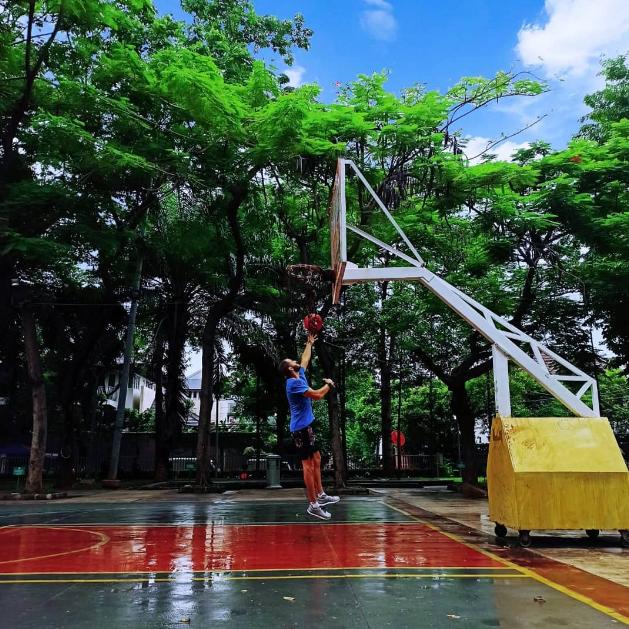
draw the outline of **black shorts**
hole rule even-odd
[[[316,437],[311,424],[305,428],[292,433],[292,437],[297,451],[297,453],[301,460],[308,460],[314,453],[318,452],[318,448],[315,443]]]

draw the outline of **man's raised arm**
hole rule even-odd
[[[300,362],[301,366],[304,370],[308,368],[309,363],[311,359],[312,348],[317,338],[315,335],[309,334],[304,350],[301,357]]]

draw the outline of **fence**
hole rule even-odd
[[[258,464],[255,456],[235,454],[229,451],[221,451],[218,465],[212,459],[209,468],[210,474],[225,477],[236,477],[245,471],[251,475],[266,472],[266,456],[262,453]],[[402,454],[398,472],[408,476],[419,476],[433,478],[451,475],[451,468],[458,467],[451,464],[444,466],[442,454]],[[140,448],[135,454],[121,454],[119,469],[121,476],[145,477],[150,478],[154,472],[154,453]],[[378,455],[367,457],[357,457],[349,455],[347,461],[347,469],[350,476],[372,475],[383,472],[382,456]],[[93,477],[102,477],[107,473],[108,457],[103,453],[98,452],[91,458],[80,456],[75,474],[78,478]],[[174,480],[192,478],[196,475],[196,457],[190,455],[174,456],[169,459],[170,475]],[[11,477],[14,467],[28,467],[28,455],[12,456],[0,455],[0,477]],[[299,457],[295,455],[283,455],[281,462],[281,473],[288,476],[301,474],[302,465]],[[48,478],[54,476],[58,469],[60,461],[59,454],[46,454],[44,473]],[[479,475],[485,475],[487,452],[482,450],[478,454]],[[331,457],[323,455],[322,467],[326,472],[334,469]],[[398,471],[398,458],[393,456],[393,469]]]
[[[257,471],[265,473],[267,464],[266,455],[260,455],[259,462],[255,457],[222,453],[217,467],[215,461],[211,460],[209,468],[210,474],[217,474],[221,476],[238,476],[243,472],[254,475]],[[175,479],[193,478],[196,473],[196,457],[170,457],[169,462],[171,476]],[[281,472],[283,473],[301,470],[301,462],[297,456],[284,456],[281,461]]]
[[[27,469],[29,462],[29,455],[20,455],[14,456],[0,455],[0,477],[9,477],[13,475],[14,468],[21,467]],[[57,469],[58,457],[56,454],[47,454],[45,458],[43,470],[44,470],[44,476],[50,476],[54,475]]]
[[[419,476],[434,477],[439,477],[440,473],[440,466],[442,462],[442,455],[438,454],[402,454],[400,458],[399,470],[403,472]],[[376,455],[369,457],[354,457],[350,455],[347,459],[347,468],[349,473],[363,473],[384,470],[382,455]],[[398,456],[393,456],[393,469],[398,470]]]

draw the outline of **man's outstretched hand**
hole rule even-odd
[[[310,345],[314,345],[317,339],[317,335],[315,335],[311,333],[308,334],[307,343]]]
[[[323,378],[323,382],[327,384],[331,387],[335,387],[335,383],[331,379],[327,378]]]

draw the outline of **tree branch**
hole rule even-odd
[[[430,371],[447,385],[451,379],[449,375],[435,362],[430,354],[420,347],[416,347],[411,352],[415,357],[427,367]]]
[[[478,158],[486,153],[491,149],[505,141],[518,135],[529,129],[537,124],[547,116],[547,114],[543,114],[534,121],[528,125],[521,129],[509,135],[505,136],[498,140],[494,141],[490,141],[485,149],[476,155],[472,157],[468,157],[468,160],[471,161]]]

